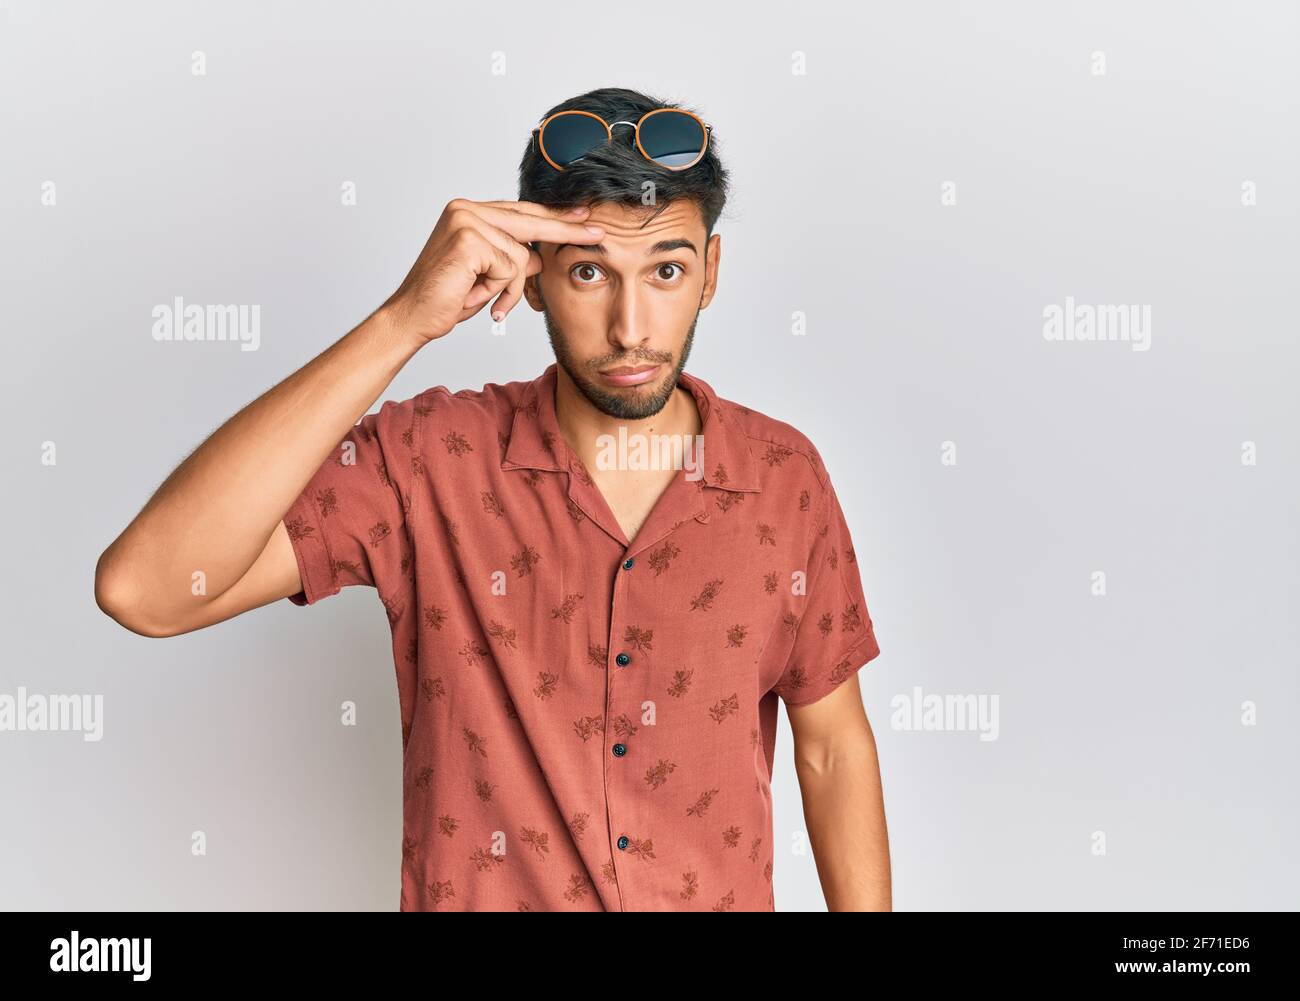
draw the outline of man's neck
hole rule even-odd
[[[692,393],[678,383],[665,406],[658,413],[644,419],[623,419],[608,415],[593,406],[572,381],[563,367],[558,366],[555,393],[555,409],[558,424],[566,441],[588,470],[596,470],[601,435],[618,436],[621,427],[630,438],[635,435],[658,435],[695,436],[701,432],[701,418]]]

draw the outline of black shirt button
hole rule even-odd
[[[615,657],[616,663],[620,666],[627,666],[630,662],[631,658],[627,653],[621,652]]]
[[[631,570],[634,565],[634,558],[630,557],[624,561],[622,565],[624,570]]]
[[[626,746],[622,743],[615,743],[612,749],[615,756],[623,756],[626,752]]]
[[[625,850],[630,840],[625,836],[620,836],[617,842],[617,847],[621,850]]]

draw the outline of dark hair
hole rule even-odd
[[[655,204],[651,219],[674,201],[682,199],[696,201],[708,237],[721,214],[727,197],[728,175],[717,154],[716,129],[710,133],[707,150],[699,162],[686,170],[668,170],[644,158],[635,145],[631,128],[614,128],[612,139],[557,172],[540,153],[534,132],[529,140],[519,167],[519,199],[552,206],[567,207],[609,202],[641,207],[644,183],[654,183]],[[644,113],[664,107],[677,107],[700,114],[694,109],[678,103],[665,103],[636,91],[620,88],[601,88],[564,101],[545,113],[537,124],[561,110],[580,110],[594,113],[611,124],[617,121],[637,121]]]

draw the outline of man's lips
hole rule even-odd
[[[660,363],[647,365],[629,366],[619,366],[599,371],[602,378],[613,385],[626,386],[637,385],[651,380],[661,367]]]

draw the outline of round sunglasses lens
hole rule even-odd
[[[705,146],[706,134],[701,124],[693,117],[679,112],[663,112],[649,116],[641,123],[640,142],[648,157],[663,166],[678,167],[690,164],[698,158]]]
[[[546,154],[556,163],[562,166],[577,160],[598,145],[608,140],[605,128],[598,120],[585,115],[563,115],[553,119],[545,126],[542,138]]]

